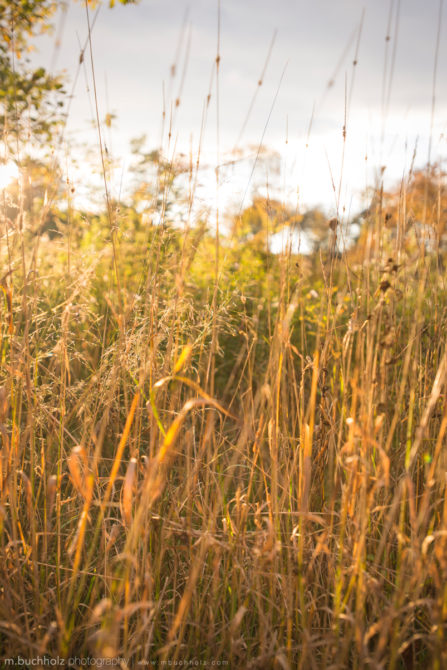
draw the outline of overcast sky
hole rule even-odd
[[[168,150],[167,132],[161,141],[162,110],[173,111],[171,151],[175,141],[178,151],[197,153],[205,99],[211,93],[202,145],[203,164],[213,168],[202,173],[202,198],[212,197],[215,162],[227,160],[236,143],[251,156],[233,169],[223,170],[220,201],[235,207],[249,199],[253,190],[268,179],[272,191],[305,206],[321,204],[330,212],[338,206],[348,211],[359,206],[359,193],[372,183],[379,167],[386,164],[390,180],[399,179],[409,164],[418,137],[417,165],[426,163],[432,118],[432,95],[440,0],[300,0],[221,0],[219,86],[214,67],[217,50],[218,4],[212,0],[143,0],[136,6],[101,7],[92,32],[93,55],[101,120],[107,112],[117,115],[107,139],[111,151],[121,159],[125,184],[130,138],[146,133],[150,149],[162,145]],[[70,91],[79,62],[80,44],[84,45],[88,31],[84,4],[69,2],[67,12],[58,16],[52,38],[39,38],[34,59],[55,72],[66,69]],[[91,130],[93,95],[91,64],[87,52],[71,106],[68,128],[74,156],[82,138],[94,145],[95,137]],[[447,53],[445,21],[441,21],[431,159],[437,160],[444,155],[447,114]],[[256,148],[261,143],[279,154],[278,173],[260,160],[253,171]],[[347,114],[346,147],[343,155],[343,128]],[[274,42],[262,81],[258,87],[273,38]],[[60,48],[55,50],[56,38],[60,37]],[[175,77],[171,77],[171,66],[175,63]],[[95,19],[95,11],[90,11],[90,22]],[[256,93],[248,121],[247,114]]]

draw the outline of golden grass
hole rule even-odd
[[[141,251],[131,234],[116,240],[115,259],[121,274],[119,294],[109,244],[100,257],[72,239],[68,265],[65,240],[29,237],[17,223],[3,224],[2,259],[10,274],[3,279],[1,387],[1,565],[0,637],[3,657],[120,658],[122,667],[137,667],[139,662],[221,661],[233,668],[447,668],[446,365],[446,277],[423,247],[406,248],[404,234],[392,239],[383,226],[385,215],[379,208],[369,219],[363,259],[314,257],[311,268],[300,271],[292,255],[270,256],[262,289],[247,263],[247,280],[243,286],[226,285],[238,245],[220,253],[218,287],[206,290],[207,276],[214,276],[209,236],[182,238],[167,227],[151,227],[151,244]]]

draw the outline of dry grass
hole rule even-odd
[[[414,232],[410,211],[422,205],[421,219],[440,237],[445,221],[443,181],[408,191],[409,178],[392,201],[379,190],[355,250],[334,255],[339,221],[328,222],[329,252],[307,259],[250,248],[250,243],[209,234],[203,225],[192,226],[195,167],[190,168],[187,230],[181,234],[169,224],[170,173],[166,166],[153,190],[160,225],[153,225],[107,200],[107,215],[84,220],[69,203],[58,235],[42,235],[51,205],[30,213],[20,192],[15,207],[2,203],[0,253],[2,272],[0,394],[1,471],[0,484],[0,651],[3,658],[41,659],[77,657],[131,668],[184,662],[240,668],[361,669],[447,668],[447,402],[447,285],[441,252],[430,252]]]
[[[424,247],[406,248],[404,234],[392,239],[383,225],[385,214],[378,208],[369,221],[363,259],[315,257],[312,270],[300,271],[291,255],[269,258],[268,290],[224,288],[232,266],[220,249],[218,285],[200,289],[196,278],[214,272],[206,235],[187,236],[178,245],[170,228],[154,227],[150,245],[129,263],[128,255],[136,252],[128,235],[119,248],[120,299],[109,244],[104,242],[102,257],[72,242],[68,258],[65,239],[27,238],[19,219],[4,226],[1,260],[10,273],[3,278],[1,389],[2,476],[1,481],[1,641],[3,655],[115,658],[133,668],[141,661],[220,660],[235,668],[446,668],[447,567],[446,444],[446,279]]]

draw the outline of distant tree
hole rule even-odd
[[[134,159],[130,171],[133,175],[134,181],[132,195],[132,205],[156,223],[167,225],[175,218],[180,218],[184,215],[186,195],[181,180],[182,175],[188,174],[189,165],[183,161],[181,156],[171,160],[165,157],[159,149],[146,149],[147,137],[143,135],[131,141],[131,149]]]
[[[314,252],[327,246],[329,240],[327,217],[317,206],[299,214],[289,206],[276,200],[257,196],[249,207],[245,208],[240,215],[235,216],[233,220],[232,235],[243,241],[248,241],[260,250],[267,250],[269,237],[282,232],[290,236],[304,234],[308,240]]]
[[[266,251],[269,237],[287,226],[293,226],[297,224],[299,219],[287,206],[277,200],[259,196],[255,196],[251,205],[246,208],[239,214],[233,217],[232,228],[232,235],[239,240],[243,242],[250,242],[251,246],[255,247],[261,251]]]
[[[390,212],[394,218],[406,216],[406,227],[413,225],[428,226],[433,234],[436,245],[441,246],[447,244],[447,187],[446,180],[447,174],[436,165],[427,170],[420,170],[415,172],[406,188],[405,199],[405,213],[403,210],[402,203],[396,202],[396,197],[390,208]]]
[[[380,228],[388,231],[390,239],[394,240],[395,244],[407,247],[415,244],[422,245],[434,251],[444,251],[447,247],[447,174],[436,164],[427,169],[416,170],[408,179],[389,191],[374,188],[369,195],[371,205],[357,217],[356,223],[361,227],[356,245],[358,252],[366,246],[369,235]]]
[[[330,230],[327,217],[323,211],[317,207],[314,207],[304,212],[304,213],[300,218],[300,225],[301,229],[307,236],[312,246],[312,251],[315,253],[322,249],[327,249],[330,239]]]

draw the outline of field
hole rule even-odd
[[[71,184],[60,184],[59,172],[30,161],[26,169],[40,175],[41,191],[31,193],[17,183],[1,192],[1,307],[0,650],[3,667],[18,665],[89,665],[128,668],[173,666],[298,669],[447,669],[447,349],[447,278],[445,266],[446,185],[439,166],[410,170],[392,193],[377,185],[360,220],[359,235],[350,239],[344,215],[319,222],[321,244],[306,256],[289,247],[273,254],[268,238],[293,216],[277,200],[261,197],[231,219],[231,235],[221,223],[194,216],[195,162],[187,166],[157,153],[150,157],[150,218],[134,204],[118,202],[107,193],[107,165],[104,209],[93,213],[75,209]],[[179,175],[188,186],[182,196],[175,189]],[[176,207],[184,213],[182,228],[176,222]]]

